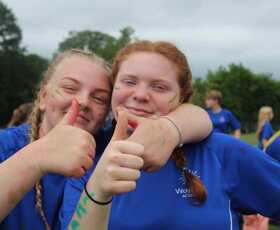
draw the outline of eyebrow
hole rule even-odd
[[[169,84],[171,82],[167,80],[169,79],[156,79],[152,78],[148,80],[151,82],[156,83],[165,83]],[[122,77],[127,77],[135,79],[140,79],[142,78],[136,75],[130,74],[128,73],[127,75],[126,73],[119,76]]]
[[[77,84],[81,84],[79,81],[70,77],[65,77],[61,79],[64,80],[69,80],[75,82]]]
[[[137,76],[132,74],[128,74],[124,73],[125,74],[121,74],[120,77],[127,77],[136,78],[140,78]]]
[[[102,89],[100,88],[96,88],[96,93],[100,93],[98,92],[102,93],[106,93],[109,94],[112,92],[109,90]]]
[[[97,93],[102,92],[100,93],[105,93],[110,94],[111,92],[111,91],[106,89],[100,88],[96,88],[96,90],[95,90]],[[77,80],[70,77],[66,77],[62,79],[62,80],[66,79],[64,80],[69,80],[74,82],[75,83],[80,85],[81,83]]]

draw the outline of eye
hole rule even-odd
[[[62,88],[65,92],[69,93],[73,93],[77,91],[77,88],[73,86],[63,86]]]
[[[160,84],[152,84],[151,87],[152,89],[158,92],[164,92],[168,90],[168,87],[164,85]]]
[[[101,105],[108,104],[108,99],[103,97],[97,96],[93,96],[92,98],[95,103],[96,101],[96,103]]]
[[[123,79],[122,82],[123,83],[128,86],[132,86],[136,85],[137,81],[136,83],[136,80],[130,79]]]

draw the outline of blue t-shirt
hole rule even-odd
[[[280,163],[280,131],[277,131],[279,132],[274,135],[277,135],[273,138],[276,138],[268,145],[266,149],[266,153],[272,157],[273,158],[279,161]]]
[[[35,206],[35,190],[34,188],[26,194],[23,198],[9,214],[0,224],[0,229],[11,230],[19,229],[24,230],[40,230],[40,229],[44,230],[45,228],[38,211]],[[59,223],[58,215],[62,200],[63,191],[65,183],[65,177],[55,174],[47,174],[41,179],[43,190],[43,208],[45,212],[49,224],[53,230],[60,228]],[[0,162],[3,162],[29,143],[28,133],[30,126],[25,124],[20,126],[1,130],[0,135]]]
[[[239,122],[235,116],[228,110],[223,108],[220,112],[216,113],[209,109],[207,111],[213,124],[213,131],[216,132],[229,134],[230,130],[237,130],[241,127]]]
[[[45,230],[45,228],[38,211],[35,206],[35,190],[33,187],[23,198],[9,214],[0,224],[0,229],[11,230]],[[59,218],[59,210],[61,206],[66,177],[57,174],[49,173],[44,176],[41,180],[43,189],[43,199],[42,203],[48,222],[50,225],[52,230],[60,229]],[[6,129],[0,131],[0,163],[6,160],[22,148],[29,143],[28,133],[30,126],[25,124],[20,126]],[[96,152],[101,151],[103,152],[104,146],[103,147],[104,136],[102,131],[96,136],[97,147]]]
[[[264,148],[263,144],[263,140],[269,140],[272,135],[273,135],[274,131],[270,123],[271,122],[266,121],[264,124],[260,133],[258,141],[259,141],[258,146],[262,151]]]
[[[217,133],[213,133],[201,143],[190,145],[184,145],[184,151],[187,157],[187,166],[190,171],[201,179],[208,192],[207,201],[202,206],[193,205],[191,201],[192,194],[186,187],[186,183],[181,170],[177,169],[173,160],[169,160],[158,172],[150,173],[142,172],[137,184],[136,190],[125,194],[115,196],[113,200],[109,223],[109,230],[122,230],[131,229],[135,230],[152,229],[194,229],[198,230],[213,229],[239,229],[239,223],[238,219],[239,213],[259,213],[280,220],[280,164],[253,146],[227,135]],[[90,178],[90,172],[81,179],[71,179],[67,181],[64,196],[64,200],[60,215],[63,230],[67,225],[70,221],[80,196],[83,190],[84,183]]]

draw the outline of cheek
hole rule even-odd
[[[108,107],[104,108],[97,110],[95,114],[97,115],[95,115],[97,120],[100,121],[106,120],[105,119],[107,115],[109,110],[108,111]]]
[[[105,120],[108,113],[108,108],[102,108],[104,109],[98,108],[94,107],[96,108],[92,110],[93,112],[93,120],[91,122],[90,132],[95,132],[102,126],[103,126]]]
[[[46,99],[46,111],[58,114],[62,113],[68,110],[68,109],[71,105],[71,104],[73,97],[65,96],[57,92],[53,92],[49,94],[49,95]]]
[[[168,105],[169,105],[171,109],[173,109],[177,107],[178,107],[180,100],[180,91],[177,91],[172,94],[174,95],[170,95],[170,99],[168,101]]]
[[[178,93],[174,93],[172,94],[163,96],[161,95],[157,95],[155,99],[155,96],[153,99],[157,112],[161,115],[166,115],[173,110],[179,106],[179,95]]]
[[[125,103],[127,98],[129,98],[129,91],[124,89],[125,88],[118,87],[120,86],[115,86],[113,91],[112,96],[111,103],[113,112],[118,106],[125,104],[123,103]]]

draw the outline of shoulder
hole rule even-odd
[[[197,143],[191,144],[186,145],[187,149],[186,151],[198,151],[204,154],[206,153],[204,152],[211,152],[217,155],[218,155],[225,151],[225,149],[231,141],[234,141],[232,137],[228,135],[221,133],[216,132],[212,132],[208,137],[201,141]]]
[[[224,115],[232,116],[233,115],[231,111],[229,109],[223,108],[222,107],[221,113],[226,114]]]
[[[273,158],[279,161],[280,161],[280,130],[276,133],[270,138],[268,145],[266,149],[266,153],[272,157]]]
[[[269,121],[265,121],[263,127],[266,128],[271,128],[272,127]]]
[[[237,160],[247,154],[255,154],[258,150],[254,147],[245,142],[234,137],[230,135],[224,134],[222,133],[212,132],[207,138],[200,142],[195,144],[190,145],[189,144],[187,148],[191,151],[193,150],[194,152],[199,153],[206,154],[210,154],[214,155],[218,158],[221,163],[227,161],[234,160],[232,159]]]
[[[3,155],[4,153],[8,157],[27,144],[29,140],[28,134],[30,127],[30,125],[24,124],[19,126],[15,127],[8,128],[0,131],[0,155],[1,161],[5,159],[3,159]]]
[[[212,132],[208,137],[201,141],[197,143],[191,145],[194,146],[203,146],[207,147],[220,146],[225,146],[230,143],[235,142],[240,143],[240,140],[239,140],[235,138],[230,135],[224,134],[222,133]]]
[[[212,110],[208,108],[204,109],[209,113],[212,113]]]

